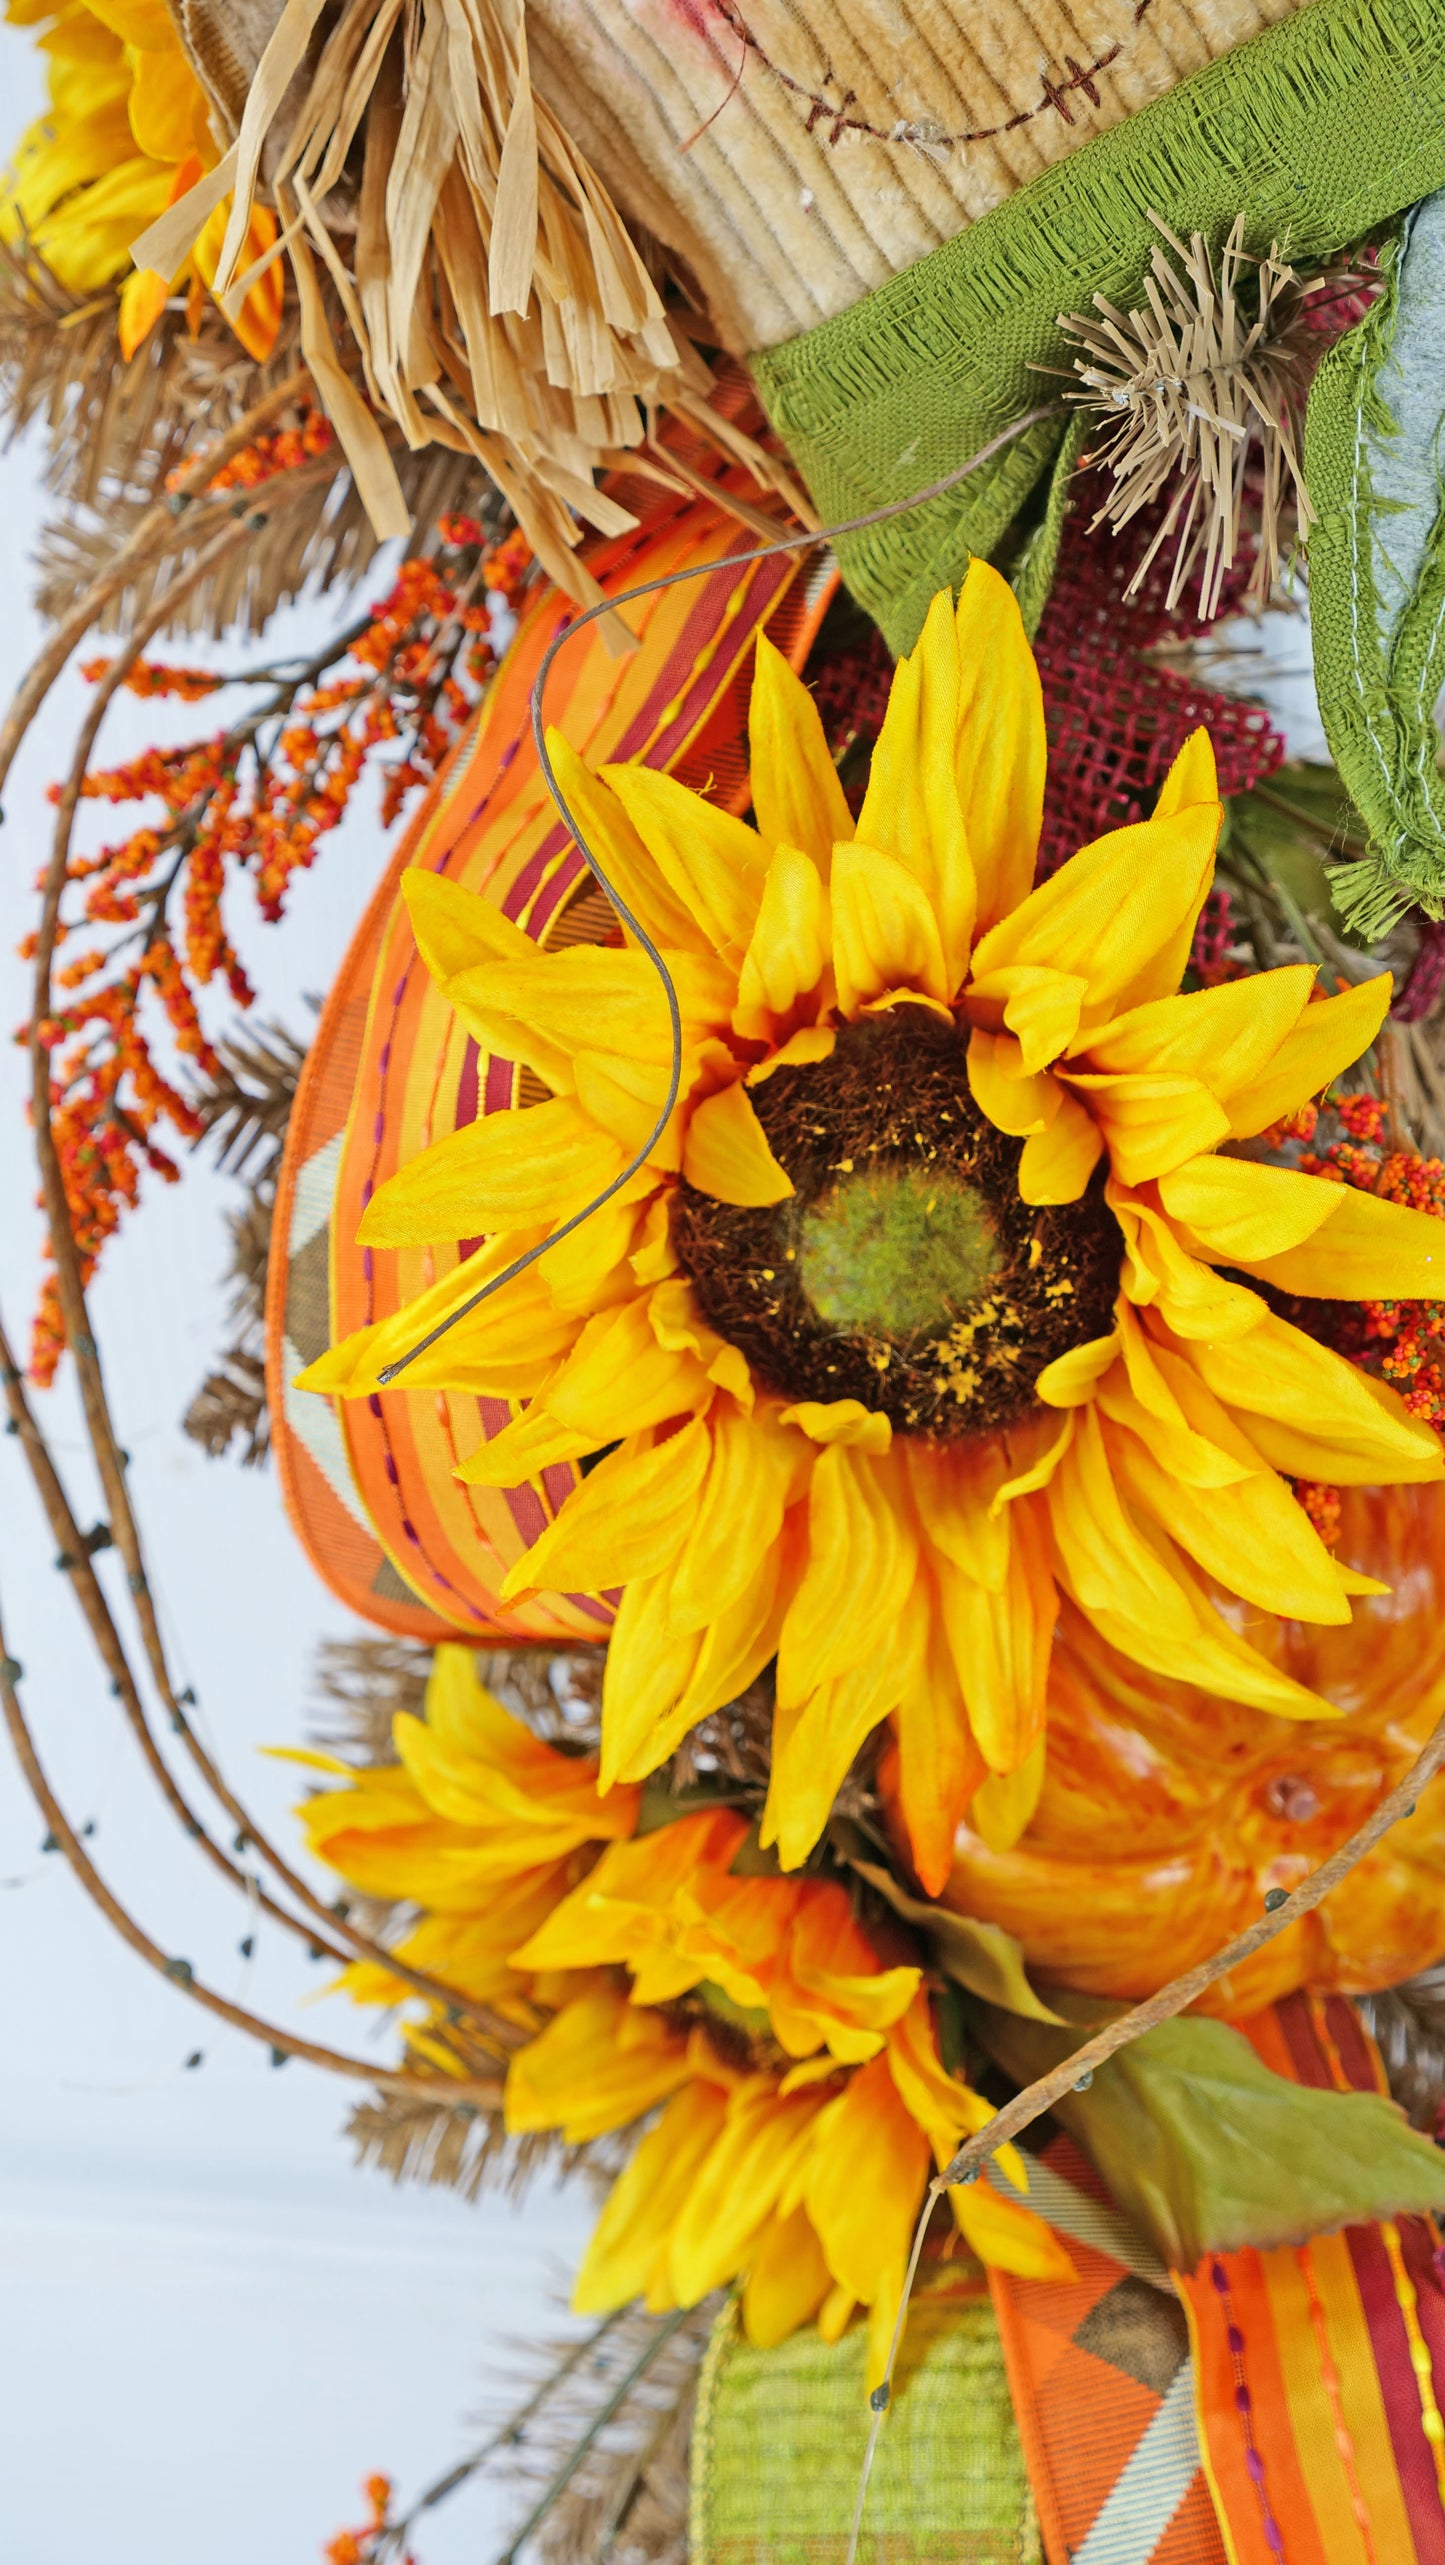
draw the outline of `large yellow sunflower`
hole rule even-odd
[[[513,1420],[462,1467],[469,1482],[507,1486],[603,1452],[503,1589],[623,1590],[605,1672],[601,1785],[641,1779],[776,1658],[776,1712],[764,1837],[793,1868],[816,1842],[851,1760],[880,1721],[896,1722],[902,1809],[920,1876],[937,1892],[965,1806],[987,1840],[1007,1845],[1026,1825],[1041,1779],[1049,1655],[1060,1589],[1125,1658],[1263,1712],[1306,1719],[1336,1714],[1249,1643],[1250,1617],[1345,1623],[1353,1594],[1382,1591],[1325,1549],[1288,1482],[1400,1482],[1441,1476],[1439,1442],[1389,1393],[1277,1316],[1261,1286],[1321,1297],[1440,1297],[1444,1241],[1430,1217],[1264,1160],[1249,1145],[1367,1048],[1389,1002],[1388,978],[1323,997],[1305,965],[1179,995],[1221,821],[1212,752],[1201,732],[1180,753],[1151,820],[1101,838],[1033,888],[1046,748],[1038,677],[1006,582],[978,562],[899,668],[855,829],[807,691],[763,641],[751,711],[753,826],[643,766],[589,773],[560,738],[551,745],[573,812],[675,975],[684,1029],[681,1098],[648,1164],[599,1214],[449,1332],[404,1377],[510,1399]],[[398,1317],[347,1339],[302,1376],[317,1391],[368,1395],[385,1366],[615,1176],[645,1139],[667,1090],[669,1027],[656,976],[637,950],[542,951],[485,901],[416,871],[404,883],[424,960],[476,1040],[532,1069],[550,1099],[461,1129],[408,1164],[372,1200],[360,1234],[380,1247],[482,1236],[486,1243]]]

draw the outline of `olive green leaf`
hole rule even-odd
[[[1188,2271],[1209,2251],[1274,2246],[1347,2225],[1445,2206],[1445,2154],[1411,2129],[1395,2105],[1379,2095],[1320,2091],[1292,2084],[1264,2067],[1242,2033],[1215,2019],[1179,2017],[1148,2032],[1096,2070],[1090,2086],[1054,2105],[1056,2116],[1089,2156],[1117,2201],[1172,2269]],[[995,2008],[975,2007],[973,2023],[987,2052],[1020,2084],[1032,2082],[1083,2044],[1078,2030],[1055,2030]]]
[[[896,1913],[930,1940],[939,1971],[988,2004],[1051,2026],[1059,2023],[1062,2017],[1041,2000],[1028,1979],[1022,1947],[1003,1927],[974,1920],[908,1894],[883,1867],[853,1856],[850,1865],[890,1903]]]

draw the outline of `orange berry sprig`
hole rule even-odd
[[[391,2528],[392,2481],[385,2474],[376,2473],[366,2479],[363,2488],[371,2516],[359,2529],[342,2529],[321,2551],[328,2565],[367,2565],[376,2552],[378,2539]],[[417,2565],[417,2560],[409,2548],[405,2555],[397,2560],[397,2565]]]
[[[148,1174],[172,1183],[180,1172],[166,1141],[194,1142],[202,1127],[176,1071],[211,1074],[216,1058],[202,1021],[200,995],[219,980],[242,1009],[255,997],[223,919],[225,899],[240,876],[246,877],[263,920],[279,921],[294,874],[312,864],[370,766],[378,770],[383,825],[390,826],[410,796],[433,778],[493,673],[488,592],[516,599],[531,570],[530,557],[514,536],[492,547],[476,518],[443,520],[437,552],[403,562],[391,591],[309,661],[228,674],[140,661],[127,681],[140,696],[195,701],[229,683],[262,690],[255,708],[214,736],[144,751],[118,767],[91,769],[81,797],[126,809],[137,822],[122,839],[70,858],[49,1019],[37,1031],[51,1058],[51,1114],[72,1226],[87,1281]],[[53,1379],[64,1344],[53,1282],[45,1282],[32,1334],[31,1372],[41,1386]],[[93,660],[84,672],[94,680],[108,663]]]
[[[1384,1147],[1389,1105],[1382,1096],[1330,1092],[1266,1134],[1272,1145],[1298,1144],[1300,1170],[1445,1219],[1445,1160]],[[1323,1302],[1281,1297],[1279,1304],[1290,1321],[1400,1391],[1405,1407],[1445,1437],[1445,1302]],[[1326,1543],[1332,1546],[1340,1530],[1340,1490],[1322,1483],[1296,1481],[1295,1493]],[[1343,1135],[1318,1145],[1321,1123],[1336,1125]]]
[[[217,470],[205,483],[205,496],[215,496],[230,490],[251,491],[278,474],[333,450],[337,439],[328,419],[311,405],[305,404],[296,425],[263,433]],[[167,489],[177,490],[186,467],[182,465],[167,476]]]

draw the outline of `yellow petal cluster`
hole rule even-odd
[[[595,1760],[560,1754],[514,1717],[481,1685],[471,1649],[445,1644],[436,1651],[422,1719],[399,1713],[392,1726],[398,1762],[362,1769],[327,1755],[293,1751],[288,1757],[343,1784],[303,1800],[298,1810],[310,1849],[361,1893],[418,1906],[423,1919],[397,1947],[402,1961],[437,1976],[475,2000],[509,2009],[540,1990],[510,1957],[574,1885],[598,1845],[631,1835],[640,1795],[627,1787],[600,1797]],[[408,1989],[378,1963],[358,1962],[339,1981],[360,2002],[396,2002]]]
[[[676,1109],[645,1167],[603,1211],[442,1338],[406,1377],[509,1399],[513,1420],[460,1473],[500,1487],[606,1450],[510,1577],[506,1591],[622,1589],[604,1689],[602,1785],[639,1781],[775,1659],[777,1707],[765,1835],[790,1869],[807,1858],[854,1754],[881,1721],[895,1723],[902,1806],[920,1876],[937,1893],[965,1807],[987,1841],[1007,1846],[1026,1826],[1041,1782],[1050,1650],[1062,1593],[1126,1659],[1275,1717],[1327,1718],[1335,1705],[1278,1669],[1244,1634],[1252,1616],[1339,1624],[1368,1583],[1325,1549],[1287,1481],[1402,1482],[1441,1476],[1440,1445],[1398,1399],[1276,1316],[1256,1283],[1306,1297],[1439,1297],[1445,1234],[1429,1216],[1251,1156],[1251,1143],[1354,1061],[1380,1028],[1390,980],[1326,996],[1303,965],[1181,995],[1221,817],[1211,748],[1201,732],[1179,754],[1150,821],[1106,834],[1032,888],[1046,764],[1040,684],[1007,583],[975,561],[958,598],[937,597],[915,652],[898,667],[856,830],[847,813],[811,697],[766,640],[759,647],[751,720],[754,827],[641,766],[589,772],[558,738],[552,752],[577,821],[675,974],[682,1020],[682,1084]],[[668,1209],[679,1178],[725,1205],[775,1204],[793,1192],[751,1101],[779,1065],[826,1060],[846,1023],[906,1005],[958,1026],[977,1107],[1022,1144],[1018,1191],[1026,1205],[1072,1204],[1096,1178],[1119,1234],[1120,1286],[1110,1331],[1048,1365],[1024,1428],[945,1443],[905,1436],[855,1401],[788,1403],[706,1322],[672,1248]],[[514,1256],[585,1205],[644,1142],[666,1094],[670,1048],[664,1000],[640,951],[544,953],[479,898],[415,872],[405,882],[422,956],[479,1044],[532,1066],[551,1099],[456,1132],[401,1169],[369,1205],[361,1235],[384,1247],[483,1236],[475,1255],[400,1315],[333,1348],[303,1379],[332,1394],[367,1395],[383,1367]]]
[[[188,289],[193,332],[203,296],[216,272],[231,199],[223,198],[174,278],[131,267],[130,244],[219,158],[204,90],[192,70],[164,0],[72,0],[57,10],[54,0],[7,0],[8,23],[46,28],[37,40],[48,61],[49,109],[24,132],[0,187],[0,241],[29,244],[66,289],[83,296],[119,283],[119,336],[122,356],[130,359],[175,293]],[[259,363],[269,355],[277,337],[283,300],[279,265],[274,264],[251,286],[232,325],[244,349]],[[276,248],[277,228],[270,211],[255,209],[240,265],[243,272]]]
[[[871,2312],[874,2358],[881,2367],[928,2172],[989,2118],[989,2105],[943,2068],[921,1968],[880,1954],[837,1880],[734,1874],[748,1820],[729,1807],[698,1809],[637,1835],[638,1794],[623,1787],[598,1797],[596,1764],[543,1743],[482,1687],[470,1649],[438,1649],[422,1718],[396,1718],[397,1764],[360,1770],[318,1754],[293,1757],[344,1784],[301,1803],[310,1847],[355,1887],[423,1910],[397,1954],[536,2032],[509,2065],[504,2113],[513,2134],[553,2131],[574,2145],[629,2128],[663,2106],[611,2192],[578,2279],[578,2309],[606,2309],[640,2295],[654,2308],[689,2303],[739,2278],[751,2338],[770,2343],[815,2316],[832,2339],[860,2306]],[[981,2259],[1031,2276],[1068,2276],[1068,2255],[1035,2214],[983,2181],[951,2195],[961,2233]],[[355,1964],[338,1982],[359,2003],[404,2002],[409,1989],[379,1964]],[[1009,2147],[999,2157],[1016,2188],[1028,2188],[1024,2161]],[[433,2056],[426,2023],[410,2028],[418,2049]]]
[[[913,2231],[933,2164],[945,2165],[961,2138],[986,2124],[991,2108],[941,2066],[928,1995],[916,1991],[871,2060],[848,2069],[824,2055],[787,2071],[733,2069],[703,2032],[675,2032],[666,2048],[656,2014],[641,2017],[657,2027],[644,2048],[633,2007],[606,1985],[574,1997],[509,2069],[506,2103],[507,2126],[519,2132],[559,2127],[566,2136],[599,2135],[634,2115],[641,2095],[670,2098],[613,2187],[581,2266],[573,2300],[578,2312],[603,2312],[640,2296],[652,2311],[693,2304],[716,2288],[741,2280],[743,2321],[750,2339],[765,2348],[811,2319],[831,2342],[860,2308],[868,2312],[870,2379],[882,2376]],[[1068,2252],[1036,2214],[984,2181],[949,2193],[959,2231],[980,2260],[1023,2276],[1056,2279],[1074,2276]],[[1026,2188],[1027,2170],[1014,2149],[999,2151],[1011,2180]]]

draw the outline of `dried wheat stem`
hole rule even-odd
[[[669,2342],[696,2311],[692,2308],[679,2308],[658,2325],[658,2329],[571,2448],[508,2545],[496,2561],[496,2565],[514,2565],[518,2553],[570,2483],[589,2450]]]
[[[625,2309],[617,2309],[568,2350],[528,2399],[501,2423],[482,2445],[432,2483],[403,2516],[389,2526],[378,2542],[371,2565],[389,2565],[404,2552],[412,2529],[424,2513],[437,2507],[503,2448],[518,2443],[526,2427],[550,2397],[596,2349],[621,2320]]]
[[[161,534],[168,537],[167,550],[179,539],[176,516],[169,500],[158,501],[147,509],[124,544],[56,626],[16,692],[0,728],[0,789],[22,740],[70,656],[108,604],[125,589],[141,559]],[[186,499],[256,436],[270,416],[309,390],[310,374],[302,368],[261,398],[232,429],[191,460],[179,477],[173,497]]]

